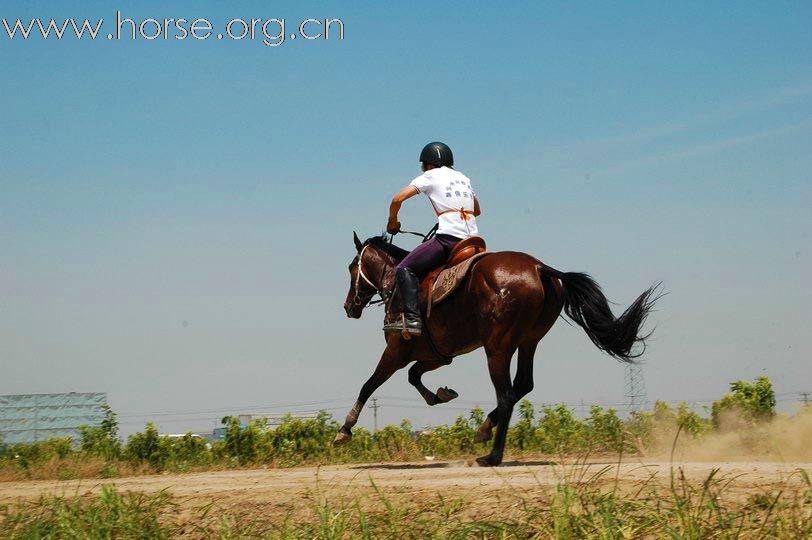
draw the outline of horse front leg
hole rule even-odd
[[[458,393],[447,387],[440,388],[436,393],[431,391],[422,384],[422,375],[427,372],[451,363],[451,359],[445,359],[437,358],[428,361],[420,360],[415,363],[409,370],[408,375],[408,380],[419,392],[429,406],[447,402],[458,397]]]
[[[356,424],[361,411],[372,394],[397,371],[409,364],[411,347],[405,346],[401,343],[401,337],[393,335],[384,351],[374,372],[362,387],[357,400],[346,417],[345,421],[335,437],[333,444],[337,446],[349,442],[352,437],[352,429]]]

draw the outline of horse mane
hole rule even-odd
[[[367,245],[372,246],[388,254],[398,261],[402,260],[408,255],[409,251],[390,243],[388,237],[384,234],[368,238],[364,243],[365,247]]]

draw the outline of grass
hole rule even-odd
[[[220,508],[214,503],[191,511],[179,512],[180,503],[166,491],[149,495],[117,492],[113,487],[104,487],[100,494],[89,497],[47,496],[0,509],[0,538],[281,538],[550,538],[573,539],[590,538],[751,539],[768,538],[791,539],[812,537],[812,483],[807,472],[801,469],[782,481],[743,490],[735,477],[724,477],[714,470],[702,482],[690,482],[679,468],[673,469],[667,480],[652,476],[640,482],[626,482],[611,475],[612,467],[606,467],[588,476],[573,470],[563,473],[555,486],[540,484],[529,491],[506,486],[498,494],[477,492],[451,497],[441,494],[384,491],[373,483],[364,495],[338,489],[318,489],[283,507],[246,502],[234,508]]]
[[[173,531],[166,523],[165,516],[171,514],[175,506],[170,495],[164,492],[151,495],[136,493],[120,494],[113,487],[105,486],[97,497],[89,500],[77,497],[44,496],[34,502],[26,503],[15,509],[0,508],[0,536],[11,539],[68,538],[171,538]]]

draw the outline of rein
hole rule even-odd
[[[422,244],[429,240],[435,236],[439,226],[439,222],[431,228],[427,234],[423,234],[418,232],[408,231],[402,230],[398,231],[399,233],[410,234],[424,238]],[[394,236],[390,237],[390,245]]]

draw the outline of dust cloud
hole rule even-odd
[[[647,454],[670,459],[673,450],[673,458],[677,461],[758,461],[803,462],[812,460],[812,407],[806,407],[795,415],[789,416],[777,416],[767,421],[758,423],[748,422],[731,412],[721,418],[719,428],[694,436],[683,431],[678,434],[678,429],[673,426],[657,426],[655,445]]]

